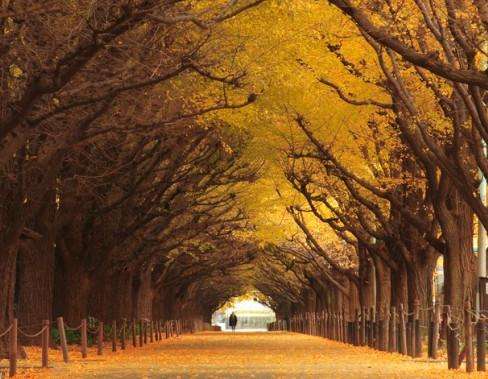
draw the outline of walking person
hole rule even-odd
[[[238,319],[237,318],[236,314],[233,311],[229,317],[229,325],[230,325],[233,332],[235,332],[236,327]]]

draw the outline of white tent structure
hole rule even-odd
[[[267,324],[275,321],[276,317],[274,311],[270,308],[254,300],[242,300],[231,306],[219,310],[215,312],[212,318],[212,325],[220,326],[223,331],[230,330],[229,324],[228,323],[230,314],[234,312],[238,319],[236,331],[267,331]]]

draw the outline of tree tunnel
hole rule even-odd
[[[1,2],[0,27],[0,246],[0,335],[17,321],[28,334],[36,331],[30,327],[62,316],[71,327],[90,317],[99,321],[197,319],[209,327],[214,313],[230,300],[257,290],[258,299],[284,320],[302,312],[339,312],[351,321],[358,310],[368,309],[385,324],[393,309],[404,308],[411,324],[419,307],[429,311],[438,300],[452,312],[451,331],[461,329],[467,313],[488,309],[488,295],[479,289],[487,282],[486,235],[488,220],[485,179],[488,175],[487,54],[488,12],[485,0],[473,0],[467,9],[464,1],[419,1],[391,2],[348,0],[310,1],[260,0],[120,0],[36,2],[21,0]],[[456,333],[448,333],[449,366],[458,367],[459,342]],[[436,297],[433,276],[441,256],[443,284]],[[0,355],[6,355],[7,335],[0,339]],[[21,342],[39,344],[39,338]]]

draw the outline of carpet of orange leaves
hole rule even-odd
[[[39,379],[52,378],[174,378],[282,378],[382,378],[488,378],[487,374],[476,373],[469,375],[461,371],[456,372],[448,371],[444,360],[435,362],[424,359],[415,360],[396,354],[384,353],[361,347],[354,347],[316,337],[287,333],[222,333],[210,332],[188,335],[158,342],[136,349],[129,347],[125,350],[112,353],[107,345],[103,356],[97,356],[94,348],[89,350],[88,359],[82,359],[78,350],[72,350],[70,364],[63,364],[60,351],[50,351],[50,369],[40,369],[40,353],[38,349],[28,348],[29,360],[19,361],[19,378]],[[0,366],[5,367],[6,361],[0,361]]]

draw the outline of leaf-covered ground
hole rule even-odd
[[[449,378],[453,377],[486,378],[486,375],[477,374],[469,375],[462,372],[447,371],[445,361],[431,362],[425,360],[415,360],[395,354],[382,353],[365,348],[350,346],[316,337],[285,333],[198,333],[156,343],[137,349],[129,348],[123,352],[107,352],[101,357],[96,356],[95,351],[91,349],[88,359],[82,360],[78,352],[72,352],[72,362],[66,365],[61,362],[59,352],[52,352],[51,368],[47,370],[35,368],[22,368],[20,378],[68,378],[72,379],[87,378],[210,378],[335,378]],[[31,361],[37,352],[31,351]],[[20,364],[25,367],[26,362]]]

